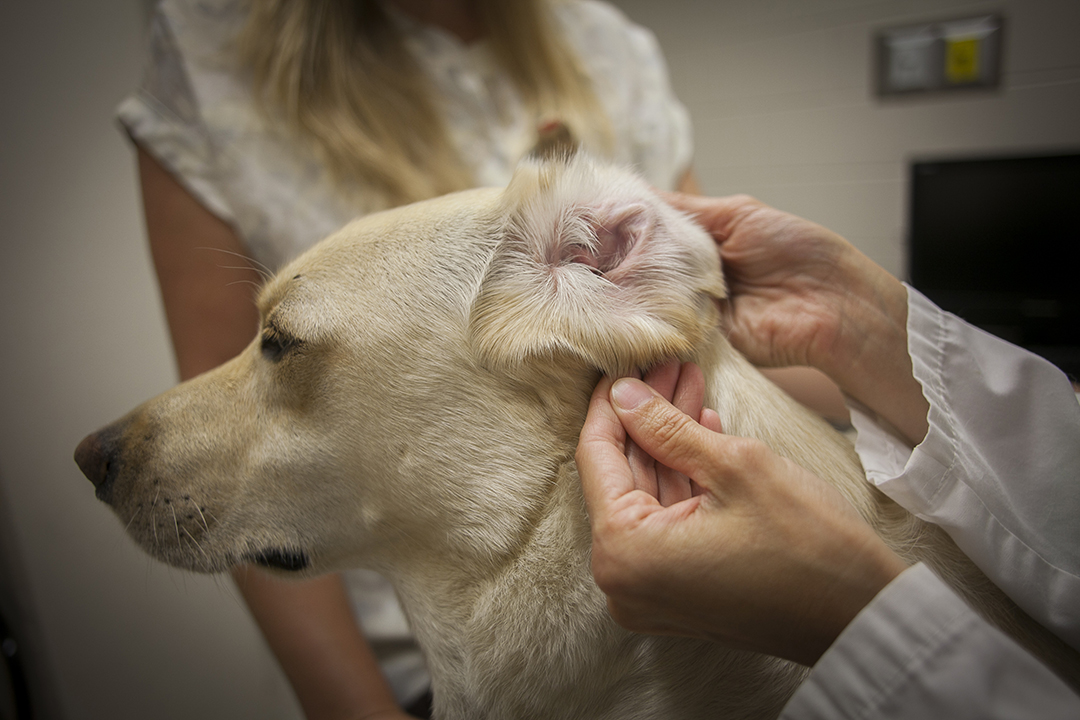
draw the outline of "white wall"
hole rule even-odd
[[[3,579],[4,592],[18,595],[35,613],[40,633],[29,627],[23,645],[52,668],[48,717],[125,720],[216,718],[296,718],[290,698],[283,699],[276,666],[227,581],[183,573],[148,560],[125,536],[121,526],[73,464],[72,451],[82,436],[174,383],[175,372],[137,204],[133,154],[111,119],[113,108],[136,83],[141,66],[144,7],[138,0],[40,1],[0,3],[0,238],[0,502],[6,552],[15,551],[18,561]]]
[[[907,165],[912,156],[1080,148],[1080,3],[1075,0],[1005,0],[994,2],[944,0],[614,0],[629,17],[655,30],[667,57],[677,94],[690,110],[695,125],[696,169],[707,194],[746,192],[783,209],[806,216],[840,232],[893,273],[903,274]],[[882,27],[992,13],[1006,16],[1002,89],[882,101],[872,93],[872,37]]]
[[[141,226],[131,151],[111,122],[112,108],[137,81],[144,8],[138,0],[39,1],[0,3],[0,309],[0,545],[16,562],[1,563],[4,593],[14,593],[35,612],[41,632],[27,641],[51,671],[54,715],[72,718],[294,718],[296,708],[280,687],[280,675],[227,582],[194,576],[149,561],[135,548],[70,459],[81,436],[174,382],[173,364]],[[1073,0],[1019,0],[991,3],[947,0],[617,0],[630,16],[654,28],[667,52],[677,90],[696,120],[697,171],[708,193],[748,192],[841,231],[894,272],[901,272],[906,160],[914,154],[1080,147],[1080,4]],[[870,93],[871,31],[883,26],[994,10],[1007,15],[1004,87],[999,92],[881,102]]]

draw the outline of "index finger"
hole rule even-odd
[[[610,404],[609,394],[613,379],[605,377],[598,384],[592,395],[587,416],[579,437],[579,442],[575,457],[589,515],[594,521],[597,517],[606,516],[613,503],[635,489],[634,481],[625,452],[627,437],[626,432]]]

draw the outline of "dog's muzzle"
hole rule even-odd
[[[168,518],[162,528],[176,527],[177,547],[169,549],[166,543],[158,543],[156,531],[153,542],[146,536],[149,531],[144,528],[142,533],[136,533],[136,539],[154,555],[167,562],[184,568],[216,572],[232,564],[250,562],[271,570],[294,573],[308,569],[311,565],[311,558],[305,550],[295,546],[269,546],[256,551],[225,555],[209,569],[204,564],[187,562],[187,550],[180,541],[180,534],[175,508],[183,508],[190,524],[185,527],[185,536],[190,537],[200,552],[194,556],[196,560],[207,559],[206,548],[197,543],[216,521],[212,514],[209,521],[196,501],[183,492],[166,492],[161,495],[162,502],[159,506],[157,496],[150,506],[150,513],[144,516],[150,523],[150,527],[161,519],[152,514],[156,506],[161,513],[167,507],[170,513],[162,516]],[[121,480],[119,492],[115,486],[126,465],[130,469],[138,464],[138,453],[125,452],[124,435],[132,423],[125,419],[89,435],[80,442],[73,454],[76,464],[95,487],[95,494],[98,499],[110,505],[129,522],[139,509],[122,508],[129,488],[127,481]],[[198,511],[198,520],[194,520],[193,507]],[[184,551],[182,557],[176,554],[177,549]],[[179,522],[185,522],[182,514]],[[165,532],[163,538],[170,537]]]

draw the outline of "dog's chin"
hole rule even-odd
[[[225,572],[238,563],[235,556],[230,557],[228,553],[207,552],[202,550],[193,552],[188,548],[179,548],[157,544],[140,543],[143,549],[151,556],[161,562],[178,569],[203,574],[217,574]]]

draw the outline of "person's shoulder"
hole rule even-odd
[[[602,0],[554,0],[552,4],[557,15],[565,22],[571,22],[574,26],[586,29],[592,32],[600,32],[614,36],[623,35],[629,32],[639,29],[620,9],[609,3]]]
[[[655,42],[651,31],[635,23],[626,16],[622,10],[603,0],[554,0],[552,4],[567,36],[584,56],[598,56],[606,57],[617,65],[623,62],[635,62],[642,56],[650,56],[655,50]]]

